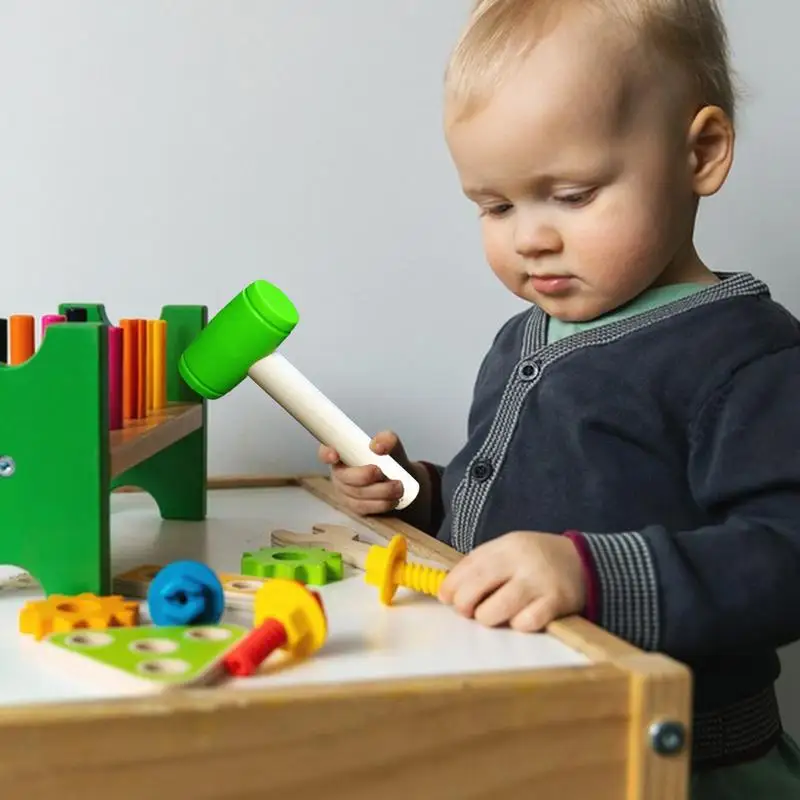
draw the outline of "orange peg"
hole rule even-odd
[[[35,349],[35,323],[33,315],[21,314],[10,316],[10,365],[16,365],[24,363],[34,355]]]
[[[142,419],[146,416],[147,376],[147,321],[143,319],[135,320],[137,328],[137,383],[136,406],[135,419]]]
[[[145,401],[146,413],[149,414],[155,409],[154,400],[154,380],[155,376],[154,371],[155,366],[154,361],[155,354],[154,350],[155,338],[155,320],[149,319],[146,322],[147,333],[146,344],[146,384]]]
[[[158,410],[165,408],[167,404],[166,397],[166,365],[167,349],[166,345],[167,333],[167,321],[159,319],[154,321],[150,345],[153,356],[152,360],[153,368],[152,382],[153,386],[153,409]]]
[[[138,325],[134,319],[124,319],[120,321],[120,326],[123,330],[123,418],[127,420],[136,418],[138,387]]]

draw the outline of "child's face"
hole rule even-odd
[[[710,274],[695,256],[691,241],[696,206],[686,132],[691,119],[669,95],[670,87],[635,68],[635,54],[620,54],[620,44],[604,44],[597,30],[566,21],[538,43],[519,70],[494,95],[488,105],[470,117],[447,125],[447,140],[465,192],[480,208],[485,253],[492,269],[509,290],[561,320],[590,320],[623,304],[654,283],[710,279]]]

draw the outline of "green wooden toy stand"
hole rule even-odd
[[[206,306],[164,306],[160,317],[167,322],[166,394],[168,407],[141,420],[126,420],[121,430],[109,432],[108,361],[108,321],[103,304],[69,303],[58,307],[61,314],[66,307],[87,309],[87,321],[50,325],[37,352],[26,363],[15,366],[0,365],[0,563],[23,568],[39,582],[45,594],[110,593],[110,492],[121,486],[136,486],[152,495],[164,519],[203,520],[206,515],[207,465],[207,403],[181,380],[177,367],[180,355],[207,323]]]

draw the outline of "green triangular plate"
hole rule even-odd
[[[144,691],[158,691],[210,683],[220,674],[217,668],[221,659],[249,631],[245,627],[231,624],[201,626],[157,626],[113,627],[100,630],[82,629],[51,634],[40,645],[49,645],[48,661],[62,662],[70,675],[84,673],[87,680],[100,680],[124,688],[132,688]]]

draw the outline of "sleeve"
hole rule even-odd
[[[614,533],[568,532],[584,562],[588,586],[586,616],[616,635],[643,649],[658,650],[685,661],[736,649],[779,648],[800,638],[800,393],[800,346],[793,346],[743,366],[707,399],[695,414],[689,429],[687,479],[694,497],[710,522],[694,530],[669,530],[655,523],[640,530]]]
[[[426,470],[429,478],[431,490],[431,516],[427,532],[435,536],[444,519],[444,512],[442,490],[441,484],[444,467],[441,465],[426,461],[421,461],[421,463]]]

